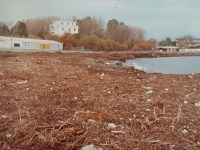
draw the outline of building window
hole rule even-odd
[[[74,27],[74,31],[76,31],[76,29]]]
[[[65,23],[61,22],[61,26],[62,25]]]
[[[62,31],[64,31],[64,28],[62,28]]]
[[[20,47],[20,44],[18,43],[14,43],[14,47]]]

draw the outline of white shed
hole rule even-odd
[[[48,40],[31,39],[24,38],[8,37],[0,36],[0,49],[12,49],[21,50],[25,49],[36,50],[63,50],[63,43],[57,42],[58,41]]]

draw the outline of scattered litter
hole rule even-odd
[[[132,118],[128,118],[130,122],[131,121],[134,120]]]
[[[1,118],[7,118],[7,116],[5,115],[1,115]]]
[[[29,89],[30,88],[26,88],[27,92]]]
[[[103,80],[104,74],[103,72],[100,76],[101,80],[102,78]]]
[[[95,123],[97,121],[90,119],[89,118],[88,122],[93,123]]]
[[[27,83],[27,80],[23,80],[25,81],[21,81],[15,82],[18,84],[23,84]]]
[[[115,124],[111,123],[109,123],[108,126],[110,128],[114,128],[114,130],[117,126]]]
[[[195,106],[200,107],[200,101],[197,103],[195,103]]]
[[[9,138],[13,135],[11,134],[6,134],[6,137]]]
[[[185,126],[183,126],[182,132],[183,134],[187,134],[188,132],[187,127]]]
[[[184,101],[184,104],[188,104],[188,101]]]
[[[168,91],[170,89],[166,88],[165,87],[165,91]]]
[[[187,88],[189,86],[184,86],[184,88]]]
[[[200,146],[200,141],[197,141],[197,145]]]
[[[176,82],[176,80],[173,80],[173,82]]]
[[[147,99],[147,102],[151,102],[152,100],[151,99]]]
[[[151,87],[143,87],[144,89],[151,90]]]
[[[109,91],[106,93],[111,94],[111,92]]]
[[[81,150],[104,150],[101,148],[95,148],[93,144],[89,145],[88,145],[81,148]]]
[[[73,98],[76,100],[79,98],[75,97]]]
[[[110,131],[113,133],[118,133],[125,134],[125,132],[123,131]]]
[[[196,88],[192,89],[195,91],[196,91]]]
[[[50,90],[53,90],[53,88],[50,88]]]
[[[149,112],[150,110],[151,109],[147,109],[145,110]]]
[[[194,77],[190,75],[189,74],[189,78],[192,79]]]
[[[3,75],[2,71],[1,73],[0,71],[0,75]]]
[[[149,94],[150,94],[154,91],[150,90],[147,92],[146,91],[146,95]]]

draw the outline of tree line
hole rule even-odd
[[[62,36],[53,35],[49,34],[49,26],[53,21],[58,20],[62,20],[61,18],[55,17],[48,17],[38,18],[32,19],[34,18],[18,21],[12,28],[11,25],[13,23],[8,23],[0,22],[0,35],[7,36],[22,37],[40,39],[45,39],[58,41],[64,43],[64,49],[67,50],[72,49],[76,49],[81,47],[87,50],[100,51],[105,50],[103,51],[138,50],[152,50],[156,43],[156,39],[151,39],[147,40],[145,39],[146,31],[139,27],[134,27],[126,25],[124,22],[120,22],[115,19],[109,20],[106,24],[101,18],[91,17],[90,16],[80,19],[75,18],[77,17],[72,17],[72,20],[76,22],[79,27],[79,33],[73,35],[69,33],[66,33]]]

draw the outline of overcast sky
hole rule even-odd
[[[0,0],[0,21],[6,22],[11,21],[15,24],[19,20],[30,18],[43,17],[53,16],[60,17],[64,19],[70,18],[74,16],[81,19],[87,16],[94,16],[98,18],[102,18],[107,24],[107,21],[113,18],[130,26],[135,26],[140,27],[146,30],[146,39],[153,38],[157,39],[159,41],[165,39],[169,37],[173,40],[179,37],[187,35],[192,35],[200,38],[200,0]]]

